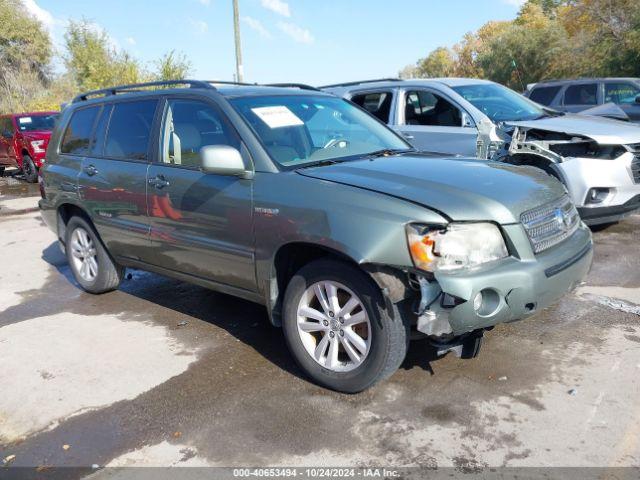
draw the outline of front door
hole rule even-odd
[[[200,148],[211,145],[227,145],[241,150],[241,142],[236,132],[216,106],[202,100],[190,98],[179,98],[166,101],[162,123],[159,158],[149,167],[147,201],[149,212],[154,263],[163,268],[184,273],[224,285],[251,291],[256,291],[254,263],[254,236],[252,222],[252,181],[236,177],[203,173],[200,169]]]
[[[475,157],[476,153],[478,132],[470,118],[455,104],[438,93],[426,90],[407,91],[401,101],[401,107],[398,112],[398,125],[392,126],[400,133],[418,150]]]
[[[82,117],[78,118],[78,128],[89,129],[85,135],[92,139],[81,153],[83,155],[81,172],[78,178],[80,195],[102,239],[113,256],[145,261],[149,259],[149,224],[146,201],[147,181],[146,177],[149,164],[154,117],[159,99],[146,99],[133,101],[124,101],[106,105],[92,114],[91,109],[79,110],[70,121],[70,128],[74,128],[75,116],[85,112],[85,116],[95,118],[92,123],[88,117],[84,123]],[[95,123],[95,133],[91,136],[91,126]],[[61,147],[64,152],[67,141],[66,137]]]

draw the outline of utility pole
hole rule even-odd
[[[242,62],[241,41],[240,37],[239,16],[238,0],[233,0],[233,12],[234,28],[235,44],[236,66],[236,78],[238,82],[243,82],[243,66]]]

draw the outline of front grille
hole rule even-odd
[[[568,238],[576,231],[580,223],[580,217],[575,207],[568,196],[564,196],[559,199],[531,210],[524,212],[521,216],[521,221],[531,242],[533,249],[536,254],[548,249]]]

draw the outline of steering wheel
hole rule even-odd
[[[348,146],[349,142],[346,140],[339,138],[333,138],[325,145],[324,145],[323,149],[334,148],[345,148]]]

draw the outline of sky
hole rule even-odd
[[[466,32],[474,31],[489,20],[509,20],[515,17],[523,0],[239,0],[245,81],[262,83],[281,82],[299,82],[313,85],[394,76],[405,66],[414,63],[438,46],[450,46],[459,41]],[[93,0],[21,0],[26,8],[46,25],[58,50],[62,45],[65,26],[70,19],[78,20],[84,18],[106,31],[114,47],[126,50],[147,66],[167,52],[173,50],[184,53],[192,63],[191,77],[210,80],[233,80],[235,66],[232,0]]]

